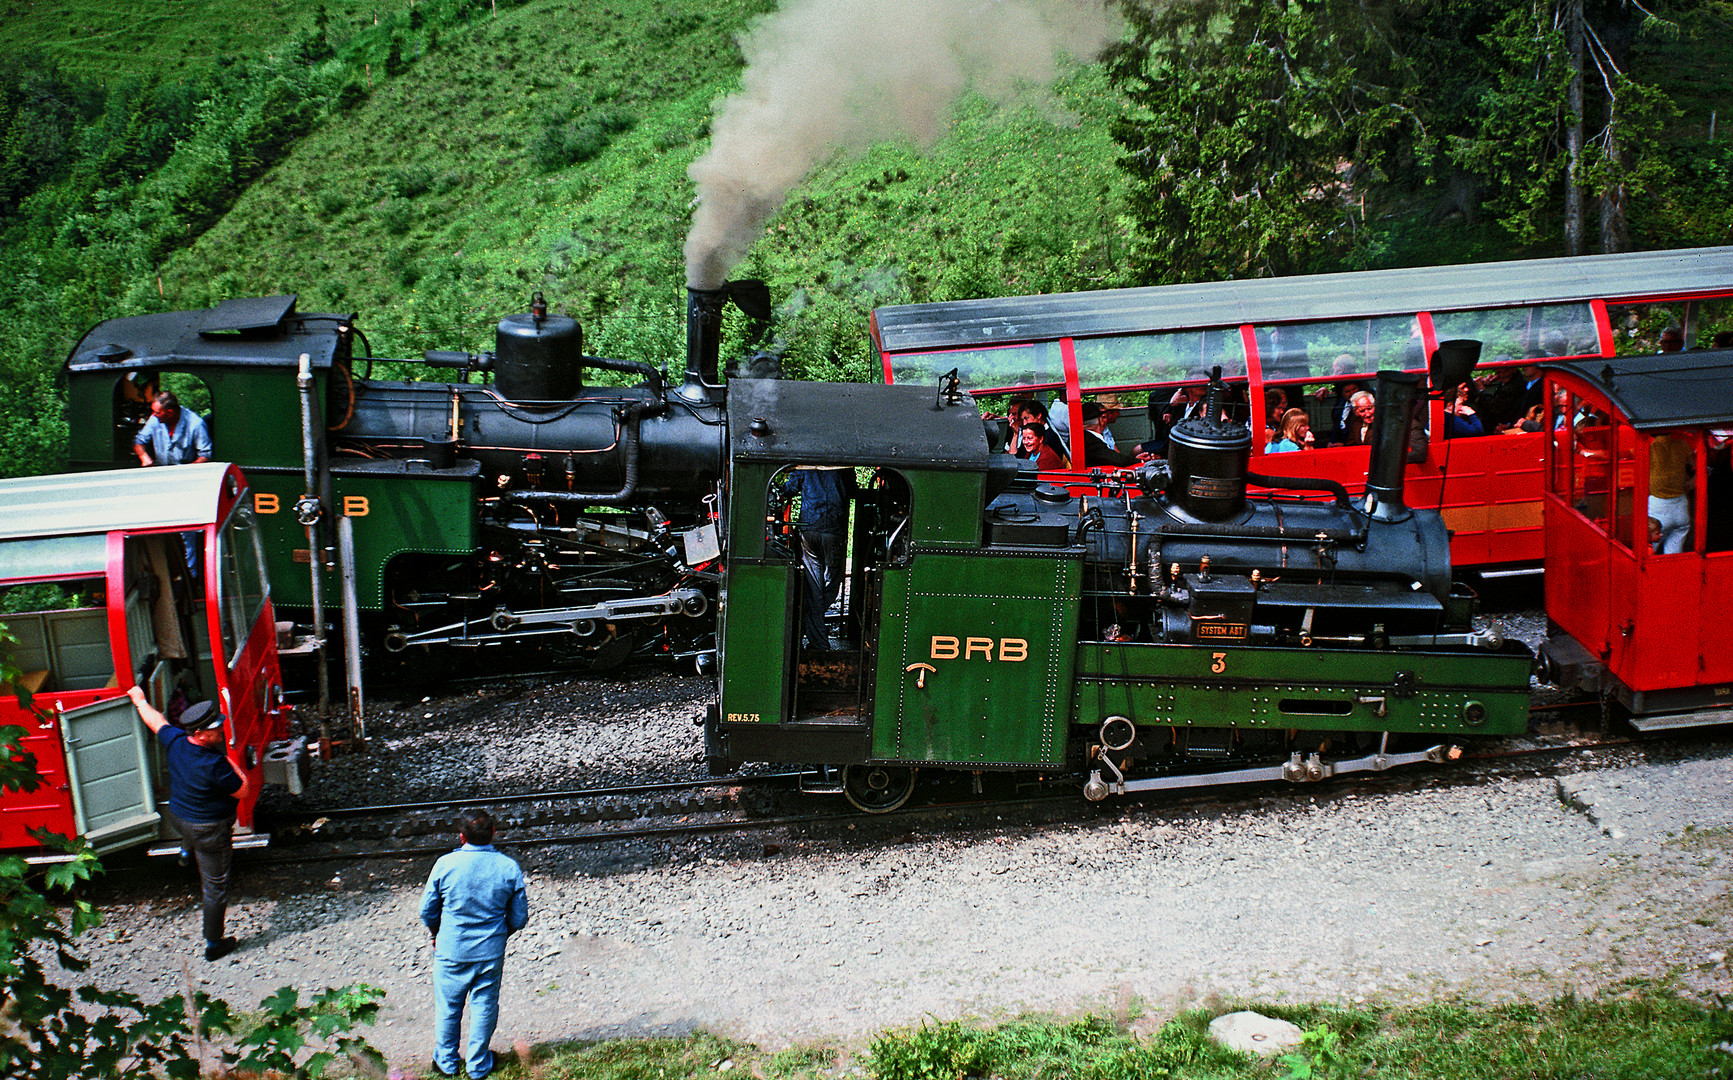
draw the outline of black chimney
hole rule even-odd
[[[1377,406],[1370,437],[1371,455],[1367,478],[1367,511],[1374,519],[1386,521],[1403,521],[1412,515],[1403,500],[1408,439],[1421,380],[1419,373],[1380,369],[1377,373],[1375,398]]]
[[[694,391],[698,385],[713,387],[719,385],[719,350],[724,307],[729,297],[728,286],[712,290],[701,290],[688,287],[687,342],[687,362],[684,391]],[[686,396],[700,396],[689,392]]]

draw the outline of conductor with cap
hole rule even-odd
[[[251,795],[255,781],[229,761],[224,748],[224,715],[209,701],[192,704],[173,723],[148,703],[141,688],[135,685],[127,691],[141,718],[163,745],[169,778],[170,796],[162,815],[180,833],[183,852],[189,852],[196,861],[200,877],[205,960],[213,962],[236,950],[237,939],[224,933],[232,854],[232,834],[239,802]]]

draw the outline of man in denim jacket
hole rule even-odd
[[[507,936],[526,926],[528,914],[524,875],[516,861],[492,848],[494,822],[486,810],[468,810],[461,816],[461,847],[437,860],[424,891],[419,917],[433,935],[435,1004],[437,1041],[432,1068],[442,1076],[455,1076],[463,1063],[472,1080],[480,1080],[491,1072],[495,1061],[489,1045],[498,1017],[498,1002]],[[466,998],[470,1009],[470,1033],[465,1057],[459,1057],[459,1027]]]

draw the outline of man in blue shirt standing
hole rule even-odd
[[[432,1068],[442,1076],[455,1076],[463,1063],[472,1080],[480,1080],[491,1072],[495,1061],[489,1045],[497,1023],[499,995],[507,937],[526,926],[528,914],[525,879],[516,861],[493,848],[494,823],[486,810],[467,810],[460,819],[461,847],[437,860],[424,891],[419,917],[433,935],[436,1044]],[[459,1057],[459,1027],[466,998],[471,1011],[466,1058]]]
[[[162,391],[151,402],[151,418],[144,423],[134,438],[134,451],[142,466],[202,463],[212,459],[212,445],[207,425],[197,413],[182,407],[173,391]],[[190,531],[182,534],[188,568],[196,574],[199,568],[201,533]]]
[[[180,834],[183,854],[190,851],[196,860],[202,884],[202,914],[206,961],[215,961],[237,949],[237,939],[224,933],[232,853],[232,835],[239,801],[250,796],[255,786],[253,777],[235,768],[225,755],[224,716],[210,701],[192,704],[172,723],[148,703],[141,688],[135,685],[127,691],[141,718],[162,743],[169,777],[170,798],[161,813]]]

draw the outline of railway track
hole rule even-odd
[[[1173,811],[1244,800],[1248,788],[1194,788],[1121,796],[1102,803],[1086,803],[1074,778],[1032,782],[988,777],[979,792],[963,781],[931,786],[923,800],[888,814],[871,815],[799,794],[800,774],[782,773],[599,788],[526,792],[502,797],[449,799],[328,809],[312,815],[260,823],[273,834],[270,848],[253,859],[263,865],[427,857],[451,849],[454,812],[474,805],[493,809],[504,844],[514,850],[775,831],[848,831],[858,826],[903,833],[928,827],[967,828],[978,822],[1025,824],[1073,823],[1102,815],[1153,810]],[[1577,734],[1524,739],[1518,744],[1478,750],[1449,765],[1403,769],[1324,784],[1267,783],[1252,787],[1265,796],[1313,797],[1343,793],[1394,792],[1423,786],[1462,785],[1556,771],[1558,759],[1633,748],[1632,740]]]

